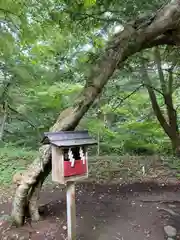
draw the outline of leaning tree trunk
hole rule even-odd
[[[72,107],[65,110],[60,115],[55,124],[51,129],[53,131],[66,130],[70,130],[74,129],[97,97],[101,92],[104,86],[107,82],[114,72],[117,66],[119,67],[128,57],[143,49],[162,44],[167,44],[174,45],[177,40],[172,38],[172,34],[169,34],[170,30],[179,24],[180,14],[180,0],[172,1],[172,2],[161,9],[157,13],[145,18],[141,18],[136,21],[130,22],[125,26],[123,31],[115,35],[113,39],[109,43],[104,53],[94,66],[90,74],[82,91]],[[29,209],[32,219],[38,220],[39,216],[36,202],[38,198],[36,195],[38,186],[41,186],[43,181],[51,170],[49,162],[51,161],[51,150],[49,145],[41,146],[38,158],[33,162],[23,177],[21,185],[17,188],[13,203],[12,216],[16,225],[19,226],[24,223],[25,210],[29,207]],[[41,162],[44,164],[42,168]]]

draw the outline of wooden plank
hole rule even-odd
[[[64,167],[63,163],[64,161],[63,150],[55,146],[52,146],[52,181],[57,182],[63,184],[64,184]]]
[[[68,240],[75,240],[76,238],[76,214],[75,197],[75,182],[68,182],[67,185],[66,199],[67,201],[67,220],[68,236]]]

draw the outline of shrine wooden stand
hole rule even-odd
[[[91,145],[95,145],[98,143],[88,135],[88,131],[83,131],[64,131],[58,132],[52,133],[54,132],[48,132],[44,134],[45,136],[43,140],[43,144],[51,144],[52,152],[52,180],[55,182],[66,185],[66,191],[67,213],[67,224],[68,240],[76,240],[76,216],[75,193],[75,185],[76,181],[84,180],[84,179],[88,178],[88,158],[87,147]]]

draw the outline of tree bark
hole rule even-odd
[[[65,110],[60,115],[55,124],[50,130],[52,131],[67,130],[72,130],[76,127],[83,116],[88,110],[96,98],[101,92],[103,88],[118,66],[120,66],[128,57],[141,50],[147,48],[161,44],[176,44],[169,31],[178,25],[180,17],[180,0],[172,1],[172,2],[164,7],[148,18],[144,19],[140,18],[141,21],[132,21],[125,26],[123,31],[115,35],[109,43],[102,56],[93,67],[88,77],[85,85],[82,91],[72,107]],[[44,173],[44,180],[48,173],[49,172],[44,170],[51,160],[51,147],[46,145],[41,147],[39,156],[28,169],[22,180],[22,184],[17,188],[13,202],[12,215],[15,224],[19,226],[24,223],[25,207],[28,203],[31,203],[33,198],[37,200],[34,193],[36,188],[34,186],[40,186],[42,182],[39,184],[41,178],[41,174]],[[27,197],[31,189],[35,190],[31,192],[30,197],[27,202]],[[35,207],[34,212],[38,213],[37,207]],[[40,163],[42,161],[43,170]],[[49,165],[49,171],[51,170]],[[34,207],[37,204],[33,204]],[[38,220],[38,216],[35,220]]]
[[[170,140],[172,145],[173,152],[176,156],[180,157],[180,139],[179,132],[177,129],[177,117],[175,113],[173,112],[176,112],[174,108],[173,107],[173,103],[172,105],[170,104],[172,101],[172,96],[166,96],[166,107],[168,103],[169,105],[167,108],[169,109],[171,105],[171,110],[168,111],[168,116],[170,120],[169,123],[168,123],[161,110],[159,105],[158,104],[156,96],[154,91],[150,85],[149,84],[145,84],[146,88],[147,88],[151,103],[153,111],[160,124],[164,131],[166,133]]]
[[[160,53],[158,49],[156,47],[155,52],[155,62],[157,66],[160,83],[162,92],[160,93],[163,95],[165,106],[166,106],[168,119],[164,116],[162,111],[157,101],[156,95],[150,79],[145,65],[143,59],[142,60],[142,77],[148,92],[153,110],[156,117],[164,131],[166,133],[170,140],[172,145],[173,152],[176,156],[180,157],[180,139],[178,125],[177,113],[175,109],[174,108],[172,94],[172,85],[173,81],[172,68],[169,74],[169,81],[167,82],[166,83],[162,68]]]
[[[32,187],[30,191],[30,193],[28,197],[29,201],[29,208],[28,212],[30,215],[32,220],[34,221],[38,221],[40,218],[39,212],[38,209],[38,201],[40,193],[41,188],[44,181],[49,174],[51,170],[51,161],[48,161],[46,165],[45,165],[43,169],[44,171],[41,172],[38,177],[35,184]]]
[[[170,127],[165,118],[161,110],[157,100],[156,95],[153,88],[152,87],[151,79],[150,79],[145,65],[143,59],[142,62],[142,67],[141,69],[142,77],[144,84],[146,87],[148,92],[152,107],[153,111],[165,133],[167,134],[170,139],[171,137],[171,131]]]
[[[172,65],[168,71],[169,73],[169,77],[167,82],[165,79],[164,74],[162,68],[162,64],[160,52],[158,48],[159,47],[156,47],[154,52],[155,60],[157,66],[159,78],[161,86],[161,89],[163,94],[164,102],[166,106],[168,119],[169,130],[169,134],[168,134],[172,144],[172,148],[174,153],[176,156],[180,156],[180,141],[179,130],[178,125],[177,112],[174,107],[173,100],[173,95],[172,97],[173,91],[173,70],[176,63],[177,62],[173,61]],[[160,123],[162,126],[161,122]]]
[[[173,102],[173,98],[172,96],[173,92],[172,88],[173,82],[173,70],[175,62],[172,66],[169,71],[169,77],[168,82],[166,82],[162,68],[162,63],[159,49],[156,47],[154,52],[156,65],[157,65],[158,73],[161,86],[161,89],[163,94],[164,102],[166,106],[169,123],[170,129],[171,127],[172,134],[174,133],[175,135],[179,133],[177,121],[177,113],[174,107]]]

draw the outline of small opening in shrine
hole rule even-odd
[[[80,160],[81,159],[80,152],[80,147],[72,147],[71,150],[73,154],[73,158],[76,160]],[[69,148],[65,149],[64,150],[64,161],[69,161],[70,160],[69,157],[69,153],[68,155],[69,149]],[[85,156],[85,149],[82,147],[81,147],[83,151],[83,152]]]

